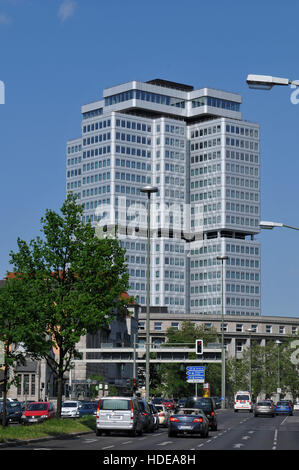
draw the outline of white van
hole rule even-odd
[[[252,412],[253,408],[252,407],[252,400],[251,395],[249,391],[239,391],[235,394],[234,403],[234,411],[237,412],[240,410],[246,410],[250,412]]]
[[[96,418],[96,435],[99,436],[104,432],[108,433],[113,432],[128,432],[131,436],[142,435],[143,431],[143,419],[140,407],[137,399],[133,397],[104,397],[99,400]]]
[[[64,418],[64,417],[75,418],[80,416],[79,411],[80,405],[81,407],[81,402],[79,401],[75,401],[67,400],[69,401],[65,401],[62,403],[61,412],[61,417]]]

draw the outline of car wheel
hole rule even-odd
[[[102,435],[102,431],[98,429],[96,429],[96,436],[98,436],[98,437]]]
[[[142,427],[138,433],[138,437],[139,435],[141,437],[143,434],[143,429]]]
[[[137,431],[135,427],[133,430],[129,431],[129,435],[132,437],[136,437],[137,435]]]
[[[176,437],[177,435],[177,433],[172,431],[168,431],[168,437]]]

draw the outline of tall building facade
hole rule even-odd
[[[138,298],[141,305],[146,305],[146,246],[147,196],[139,190],[148,183],[157,186],[158,192],[151,196],[151,306],[167,306],[170,313],[222,314],[222,264],[216,257],[224,255],[228,257],[223,266],[224,296],[224,313],[232,315],[260,315],[260,243],[254,238],[259,232],[260,210],[260,169],[259,128],[257,124],[242,120],[240,95],[208,88],[195,89],[191,86],[157,79],[145,83],[134,81],[103,90],[103,99],[82,106],[82,126],[80,138],[67,141],[66,160],[66,191],[75,193],[84,207],[83,221],[96,225],[99,236],[103,234],[103,227],[114,234],[115,227],[126,252],[130,282],[130,294]]]

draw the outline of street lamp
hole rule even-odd
[[[247,83],[249,87],[249,88],[265,90],[269,90],[274,86],[285,86],[292,85],[299,86],[299,81],[297,80],[293,81],[287,78],[283,78],[270,76],[266,75],[259,75],[249,74],[247,77]]]
[[[251,396],[252,394],[252,359],[251,342],[251,334],[254,330],[251,328],[249,328],[245,330],[248,332],[249,332],[249,342],[250,352],[249,359],[250,363],[249,372],[249,389]]]
[[[228,256],[217,256],[217,260],[220,260],[222,264],[222,312],[221,331],[222,329],[221,338],[221,408],[224,409],[225,407],[225,401],[226,397],[225,388],[225,360],[224,339],[224,261],[228,259]]]
[[[275,228],[276,227],[284,227],[296,230],[299,230],[299,228],[291,226],[281,223],[266,221],[261,221],[259,225],[261,229],[269,229],[271,230]]]
[[[143,187],[140,191],[147,194],[147,257],[146,294],[146,400],[149,400],[150,368],[150,242],[150,216],[151,206],[150,202],[151,194],[158,192],[158,188],[150,185],[146,185],[148,186]]]
[[[277,386],[278,402],[280,399],[280,350],[279,345],[283,343],[277,339],[275,342],[278,346],[278,371],[277,382]]]

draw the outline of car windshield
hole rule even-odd
[[[249,395],[245,395],[245,394],[243,395],[238,395],[236,396],[236,400],[242,400],[242,401],[246,400],[250,400],[250,399]]]
[[[261,401],[257,403],[257,406],[270,406],[272,405],[271,402],[267,401]]]
[[[67,407],[74,408],[75,408],[79,405],[75,402],[64,402],[63,404],[62,402],[62,407],[65,408],[69,408]]]
[[[108,399],[101,399],[100,402],[100,410],[121,410],[126,411],[131,409],[131,400],[117,399],[110,400]]]
[[[194,408],[205,409],[211,409],[212,407],[211,401],[208,399],[203,399],[205,398],[198,400],[197,399],[194,403]]]
[[[48,409],[48,404],[46,403],[32,403],[28,405],[27,406],[26,410],[29,411],[44,411]]]
[[[281,401],[277,403],[277,406],[282,406],[280,405],[284,406],[289,405],[289,402],[285,401]]]

